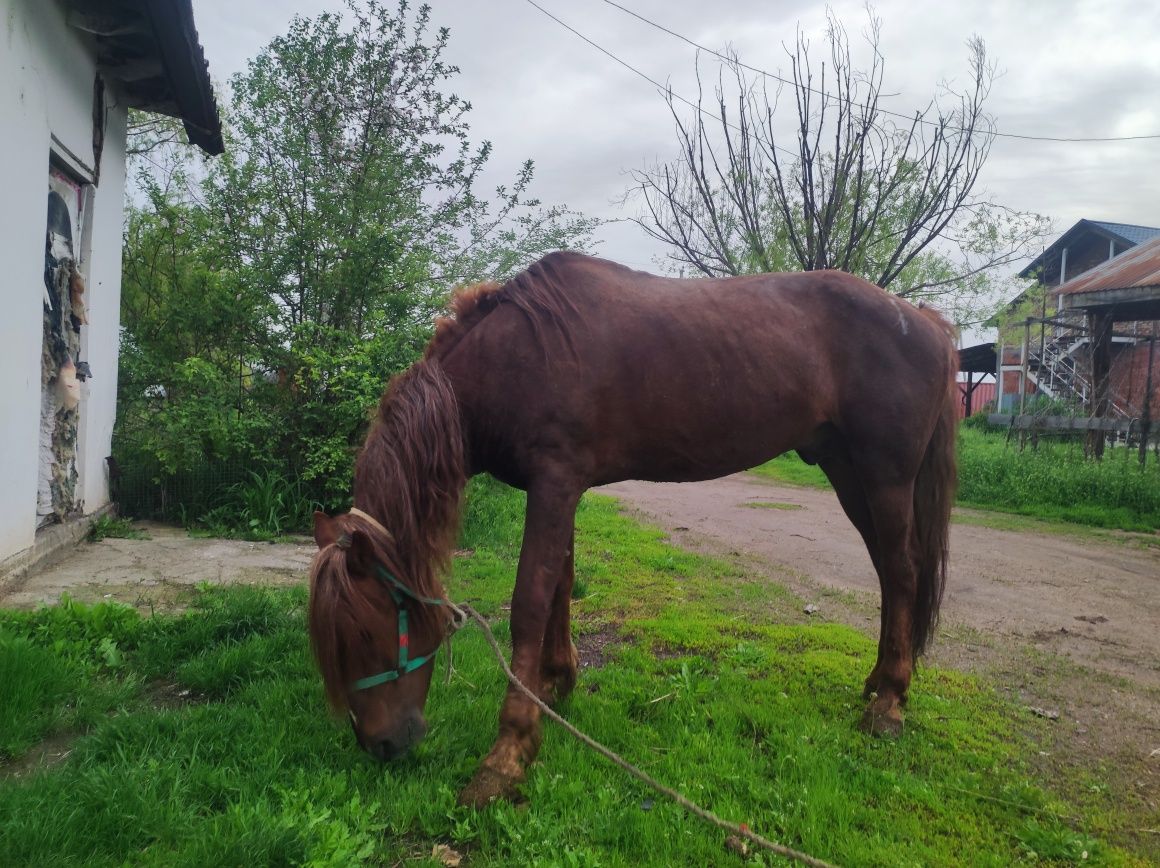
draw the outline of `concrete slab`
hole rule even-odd
[[[97,542],[81,542],[70,555],[46,568],[30,572],[0,596],[0,605],[12,608],[31,608],[41,604],[57,602],[63,593],[86,602],[114,599],[144,608],[180,606],[180,599],[199,583],[286,585],[305,583],[311,559],[317,548],[307,536],[299,542],[272,543],[194,538],[181,528],[139,522],[136,526],[147,533],[150,539],[107,539]]]

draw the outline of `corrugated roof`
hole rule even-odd
[[[1018,273],[1019,278],[1028,278],[1034,276],[1039,269],[1044,268],[1050,261],[1057,261],[1061,250],[1076,242],[1085,233],[1101,233],[1112,237],[1130,247],[1151,239],[1160,236],[1160,228],[1093,220],[1082,218],[1060,236],[1045,250]]]
[[[1160,286],[1160,231],[1157,236],[1126,251],[1083,273],[1062,285],[1057,292],[1066,295],[1089,292],[1156,286]]]
[[[1156,237],[1160,236],[1160,228],[1149,227],[1129,224],[1116,223],[1101,221],[1090,221],[1094,224],[1135,244],[1139,244]]]

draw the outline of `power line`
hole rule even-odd
[[[725,120],[673,91],[671,87],[663,85],[639,69],[625,61],[589,38],[550,12],[533,0],[525,1],[549,18],[579,38],[611,59],[667,94],[672,98],[690,107],[699,113],[728,126],[737,132],[744,134],[745,132],[742,128]],[[795,157],[800,155],[781,146],[773,145],[775,149]]]
[[[795,87],[802,87],[806,90],[817,95],[844,102],[852,106],[858,105],[852,100],[838,97],[825,91],[818,90],[759,68],[751,66],[699,43],[612,0],[602,0],[607,4],[650,26],[705,52],[755,73]],[[1130,136],[1086,137],[1054,137],[992,131],[993,136],[1020,140],[1065,143],[1093,143],[1150,140],[1160,139],[1160,134],[1153,134]],[[877,109],[881,113],[911,121],[915,120],[912,116],[884,109]],[[971,133],[975,131],[960,127],[947,126],[949,130]],[[927,125],[940,126],[934,122],[919,118],[919,122]]]
[[[606,49],[560,19],[533,0],[525,0],[532,6],[564,28],[617,63],[669,95],[672,98],[690,107],[696,111],[720,123],[724,123],[739,133],[744,133],[743,129],[725,120],[672,90],[670,86],[663,85],[645,73]],[[799,156],[794,152],[779,146],[773,146],[777,149],[792,156]]]

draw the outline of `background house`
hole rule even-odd
[[[0,52],[0,189],[0,300],[0,361],[0,576],[27,565],[55,540],[69,535],[60,528],[95,512],[110,501],[107,463],[116,407],[122,231],[128,108],[136,108],[182,118],[190,141],[212,155],[223,151],[220,123],[189,0],[0,0],[4,32]]]
[[[1019,277],[1036,280],[1045,290],[1040,307],[1031,315],[1057,321],[1052,324],[1034,323],[1026,332],[1026,370],[1022,340],[1010,337],[998,347],[996,366],[998,384],[997,407],[1000,412],[1019,411],[1020,395],[1040,395],[1065,403],[1087,405],[1091,397],[1091,342],[1084,309],[1063,304],[1069,283],[1140,245],[1160,238],[1160,228],[1081,219],[1019,273]],[[1131,415],[1139,406],[1115,388],[1119,382],[1136,382],[1121,370],[1139,356],[1138,343],[1148,332],[1135,329],[1110,336],[1111,392],[1108,403],[1112,414]],[[1012,309],[1025,300],[1022,295],[1011,302]]]

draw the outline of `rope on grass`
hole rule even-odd
[[[818,868],[836,868],[830,863],[769,840],[751,831],[747,826],[728,821],[699,806],[675,790],[662,784],[615,753],[576,728],[552,709],[520,681],[512,671],[486,620],[471,605],[463,604],[458,608],[480,626],[508,680],[546,715],[583,743],[650,787],[673,800],[687,811],[716,826],[750,842],[785,858]]]

